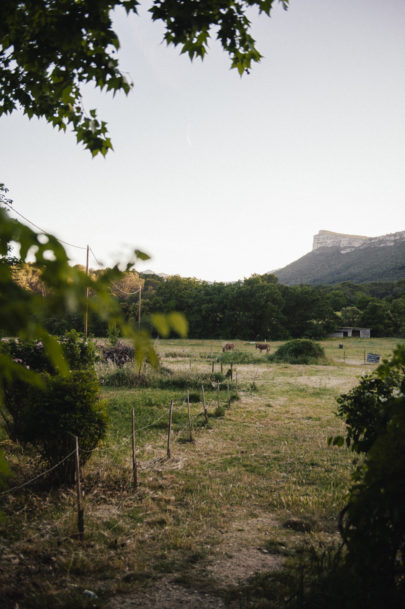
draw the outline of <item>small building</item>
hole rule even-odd
[[[340,327],[333,333],[328,336],[332,337],[341,338],[349,337],[370,338],[371,336],[371,328],[349,327]]]

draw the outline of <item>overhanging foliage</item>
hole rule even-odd
[[[82,86],[89,83],[102,90],[128,93],[133,85],[119,69],[117,54],[120,44],[112,23],[113,11],[123,9],[128,13],[137,14],[138,0],[3,0],[0,4],[0,116],[20,109],[29,117],[43,118],[53,126],[64,132],[68,126],[72,127],[78,141],[94,155],[100,153],[104,155],[112,148],[105,121],[98,119],[96,109],[85,110],[82,101]],[[225,51],[230,55],[232,67],[242,73],[250,68],[252,63],[260,60],[261,56],[250,33],[250,22],[246,13],[252,5],[269,16],[274,0],[209,0],[202,2],[195,0],[154,0],[150,11],[152,19],[164,22],[166,43],[178,46],[192,58],[205,56],[212,29],[216,29],[217,37]],[[280,0],[286,9],[289,0]]]

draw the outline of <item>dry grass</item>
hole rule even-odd
[[[327,437],[342,431],[342,423],[335,417],[336,397],[356,384],[360,375],[374,367],[362,364],[363,350],[389,355],[396,341],[383,340],[346,342],[344,361],[336,340],[323,342],[330,364],[323,366],[270,365],[266,362],[236,366],[241,399],[225,410],[225,417],[210,417],[208,427],[203,424],[201,403],[191,403],[194,441],[189,443],[184,391],[119,389],[107,391],[111,421],[108,440],[94,454],[84,472],[85,541],[76,538],[75,489],[48,490],[40,483],[1,497],[0,588],[4,608],[47,608],[126,606],[158,607],[158,596],[149,593],[151,581],[158,591],[163,582],[178,581],[172,590],[177,603],[179,591],[187,586],[191,606],[203,606],[201,599],[207,594],[205,607],[224,606],[224,590],[257,571],[277,568],[287,556],[292,556],[303,543],[327,542],[336,537],[336,520],[349,484],[352,456],[344,449],[327,447]],[[221,341],[161,341],[158,346],[164,365],[175,370],[207,371],[221,348]],[[3,444],[13,471],[15,485],[33,476],[40,467],[34,456],[7,441]],[[137,418],[137,450],[140,486],[136,493],[132,486],[130,438],[130,411],[134,405]],[[166,459],[167,413],[170,398],[177,402],[171,460]],[[207,396],[211,416],[216,408],[216,394],[213,388]],[[239,350],[254,351],[254,344],[236,343]],[[129,602],[135,592],[140,605]],[[226,392],[221,393],[221,402],[225,404]]]

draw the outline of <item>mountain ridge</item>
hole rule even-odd
[[[307,284],[311,285],[328,284],[336,284],[345,281],[352,281],[356,283],[365,283],[375,281],[394,281],[405,278],[405,230],[376,237],[370,237],[320,230],[314,237],[313,247],[312,251],[286,266],[273,272],[283,284],[288,285]]]

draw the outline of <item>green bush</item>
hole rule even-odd
[[[8,434],[13,440],[32,445],[37,449],[48,465],[52,467],[65,457],[74,447],[73,435],[78,435],[82,464],[90,458],[91,452],[105,435],[107,422],[103,406],[99,398],[99,384],[94,371],[96,352],[94,343],[72,329],[58,339],[70,370],[68,376],[61,376],[52,365],[41,341],[6,340],[1,342],[1,350],[12,356],[15,362],[35,372],[41,373],[34,384],[21,379],[9,378],[4,385],[4,410],[2,414]],[[75,464],[73,456],[52,472],[53,481],[60,483],[73,483],[75,473]]]
[[[93,368],[97,358],[96,349],[94,342],[75,330],[70,330],[58,339],[62,347],[63,352],[71,370],[79,370]]]
[[[326,357],[323,348],[318,344],[308,339],[297,339],[286,342],[284,345],[280,346],[274,354],[267,356],[267,359],[272,362],[276,362],[294,364],[311,364],[322,363],[326,361]]]
[[[370,375],[363,377],[358,386],[338,398],[339,407],[338,414],[345,419],[347,428],[346,443],[356,452],[366,456],[354,474],[354,484],[350,491],[349,502],[341,516],[340,529],[347,548],[347,564],[352,569],[368,591],[364,606],[370,607],[389,606],[401,607],[400,599],[405,600],[405,344],[396,348],[391,360],[386,360]],[[333,443],[342,444],[344,439],[337,437]],[[382,604],[378,605],[377,598]]]
[[[19,363],[35,372],[47,372],[54,375],[57,371],[54,368],[41,341],[27,341],[19,339],[2,339],[0,346],[1,352],[5,353],[13,358],[15,362]],[[79,370],[93,367],[96,360],[96,353],[95,346],[93,342],[74,330],[72,330],[63,335],[58,340],[62,348],[63,353],[68,365],[71,370]]]
[[[99,384],[94,372],[90,370],[72,371],[68,376],[41,374],[41,384],[34,385],[21,381],[5,384],[4,401],[7,411],[4,416],[10,437],[22,443],[33,445],[40,453],[49,466],[54,466],[74,449],[74,435],[78,435],[82,465],[90,458],[91,452],[105,435],[107,426],[107,421],[103,403],[99,400]],[[73,484],[75,475],[75,464],[73,456],[52,472],[52,477],[55,482]]]

